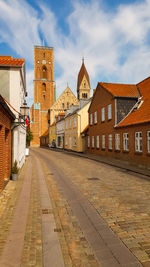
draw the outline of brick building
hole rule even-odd
[[[39,46],[35,46],[34,49],[34,103],[31,108],[31,114],[30,112],[31,118],[30,127],[33,134],[33,139],[31,143],[31,146],[39,146],[40,144],[40,136],[42,136],[48,129],[48,124],[49,116],[48,111],[53,104],[55,100],[55,95],[54,74],[54,63],[53,48],[51,47]]]
[[[136,85],[103,83],[98,83],[92,102],[89,109],[89,128],[86,141],[87,151],[91,153],[99,154],[104,156],[113,157],[125,160],[134,164],[142,165],[150,167],[150,89],[150,78],[148,78]]]
[[[4,100],[0,94],[0,191],[2,191],[5,185],[5,181],[6,183],[8,181],[10,177],[11,167],[11,123],[15,120],[15,116],[10,109],[7,104]]]

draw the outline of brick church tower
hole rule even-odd
[[[48,129],[48,111],[53,104],[55,99],[54,71],[54,67],[53,48],[49,47],[41,46],[35,46],[34,49],[34,104],[32,105],[30,114],[31,120],[30,127],[33,134],[33,139],[31,143],[31,146],[38,146],[40,145],[40,141],[39,137],[43,135]]]

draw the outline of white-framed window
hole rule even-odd
[[[108,120],[112,119],[112,105],[110,103],[108,106]]]
[[[129,151],[129,137],[128,133],[123,133],[123,150],[125,151]]]
[[[92,148],[94,148],[94,136],[92,136]]]
[[[150,152],[150,131],[147,131],[147,150],[149,154]]]
[[[71,128],[71,117],[69,120],[69,128]]]
[[[112,134],[109,134],[108,137],[108,149],[112,150]]]
[[[105,108],[104,106],[101,110],[101,118],[102,122],[105,121]]]
[[[77,118],[75,116],[73,120],[74,126],[78,125],[77,124]]]
[[[138,152],[142,152],[142,132],[135,132],[135,151]]]
[[[88,149],[90,146],[90,136],[88,136]]]
[[[105,149],[105,135],[102,135],[102,149]]]
[[[93,123],[93,114],[91,112],[90,117],[90,125],[94,124]]]
[[[67,147],[68,143],[68,138],[69,137],[65,136],[65,144]]]
[[[95,111],[94,114],[94,123],[97,123],[97,111]]]
[[[115,134],[115,150],[120,150],[120,134]]]
[[[77,144],[77,138],[78,137],[74,136],[73,140],[73,144],[76,148]]]
[[[68,127],[68,120],[66,120],[66,130]]]
[[[99,136],[96,136],[96,148],[100,149],[99,148],[100,146],[99,145]]]

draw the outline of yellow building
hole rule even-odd
[[[78,107],[72,107],[72,109],[74,108],[75,110],[70,110],[70,112],[65,118],[65,149],[66,149],[78,152],[84,152],[85,148],[84,147],[84,142],[81,134],[88,124],[88,111],[91,101],[91,99],[87,99],[89,100],[81,100]]]
[[[65,112],[66,109],[70,109],[70,106],[73,105],[78,105],[79,103],[79,101],[78,100],[69,87],[67,87],[57,100],[50,108],[49,112],[50,114],[49,113],[50,124],[52,124],[54,122],[55,118],[55,116],[59,114],[60,113]]]
[[[56,145],[56,123],[54,122],[51,126],[50,124],[49,131],[49,143],[50,147],[55,147]]]

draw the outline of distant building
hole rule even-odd
[[[25,64],[25,60],[23,59],[15,59],[10,56],[0,56],[0,93],[8,102],[13,108],[11,108],[11,110],[15,116],[16,118],[15,122],[12,126],[12,162],[17,161],[18,165],[18,167],[22,167],[22,166],[25,161],[26,138],[26,129],[24,124],[20,124],[20,108],[23,104],[25,102],[26,92],[26,81]]]
[[[31,108],[31,122],[30,127],[33,134],[33,139],[31,142],[31,146],[39,146],[40,144],[40,136],[41,136],[48,130],[49,122],[48,123],[49,118],[49,114],[48,112],[50,108],[54,103],[55,99],[55,94],[54,73],[54,62],[53,49],[52,47],[42,46],[35,46],[34,49],[34,102]]]
[[[78,100],[80,100],[89,99],[90,97],[90,81],[89,76],[84,63],[84,58],[82,61],[82,65],[78,75],[77,84],[77,96]]]
[[[15,116],[7,104],[4,100],[0,94],[0,192],[2,191],[5,186],[6,182],[10,179],[11,169],[11,125],[14,120],[15,120]]]
[[[59,148],[63,149],[64,147],[64,143],[65,127],[65,113],[60,113],[59,112],[58,117],[56,124],[56,147]]]
[[[88,100],[80,100],[80,102],[78,106],[74,107],[71,107],[74,109],[71,109],[69,114],[65,117],[65,149],[66,149],[78,152],[83,152],[85,151],[85,147],[84,140],[82,137],[82,131],[87,127],[88,123],[88,110],[90,105],[91,99],[86,99]]]
[[[53,124],[54,120],[55,120],[55,116],[59,114],[60,113],[65,112],[65,110],[69,110],[71,105],[78,105],[78,100],[69,87],[67,85],[67,87],[60,96],[57,100],[51,107],[49,113],[50,111],[50,125]]]
[[[125,160],[129,163],[147,166],[150,167],[150,96],[150,78],[148,78],[136,85],[104,83],[98,83],[94,96],[89,109],[89,127],[86,145],[88,152],[105,156],[118,158]]]

